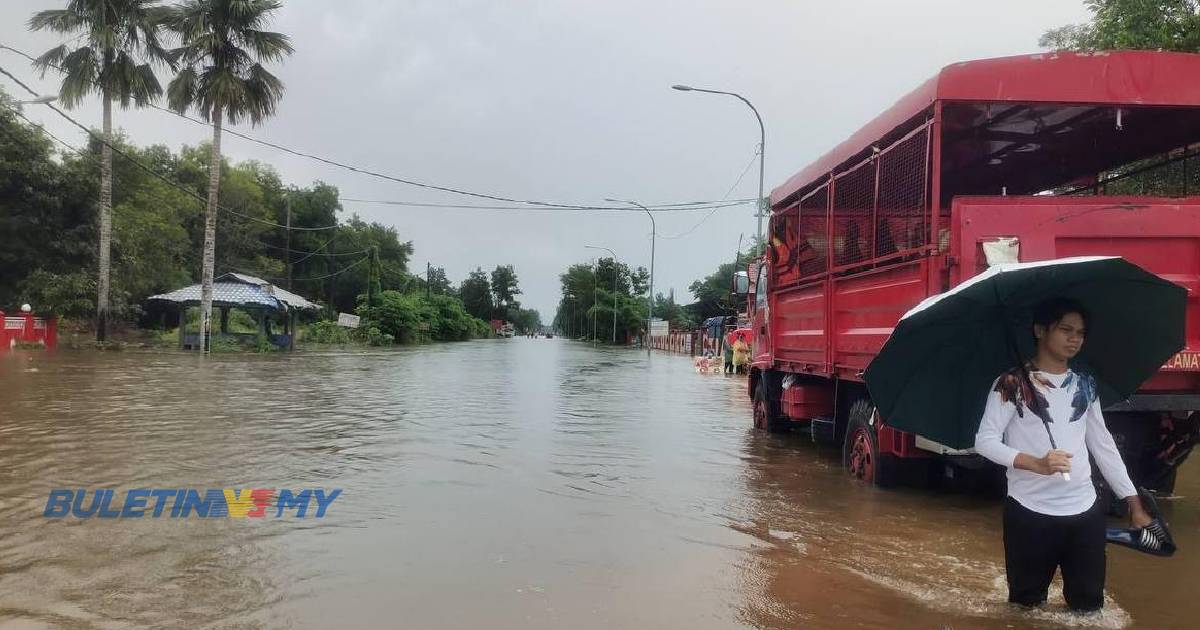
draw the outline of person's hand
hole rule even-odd
[[[1145,509],[1139,497],[1135,495],[1127,498],[1130,514],[1130,524],[1132,528],[1141,529],[1151,524],[1153,519]]]
[[[1056,449],[1048,452],[1043,457],[1036,460],[1038,465],[1036,472],[1043,475],[1052,475],[1058,473],[1069,473],[1071,468],[1070,459],[1074,456],[1066,451]]]

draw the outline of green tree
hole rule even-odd
[[[326,256],[315,256],[309,260],[314,266],[305,270],[305,274],[316,277],[329,276],[310,283],[313,295],[326,294],[331,305],[348,312],[353,309],[358,295],[366,293],[366,273],[340,273],[344,269],[358,261],[373,247],[378,247],[379,251],[381,287],[385,290],[395,290],[404,293],[417,288],[417,281],[406,268],[414,250],[412,241],[401,241],[394,227],[364,221],[354,215],[331,235],[327,232],[319,239],[328,244],[322,249],[322,242],[306,248],[310,251],[320,250]],[[336,189],[333,189],[332,201],[336,204]]]
[[[30,273],[40,269],[53,274],[77,273],[93,264],[96,258],[96,239],[95,186],[88,186],[88,178],[71,176],[71,162],[61,164],[50,140],[43,132],[19,121],[13,113],[11,99],[0,90],[0,307],[28,302],[36,309],[42,308],[38,301],[22,294],[21,287]],[[94,301],[95,293],[83,297]]]
[[[722,315],[730,315],[744,309],[745,305],[738,302],[732,292],[733,274],[737,271],[745,271],[750,261],[761,256],[764,250],[763,244],[756,239],[750,249],[738,254],[735,261],[722,264],[711,274],[690,284],[689,289],[696,301],[688,307],[693,322],[700,322],[710,317]]]
[[[207,337],[211,322],[212,288],[215,264],[215,242],[221,166],[221,134],[223,118],[233,125],[246,118],[254,125],[273,115],[284,90],[282,82],[263,67],[262,62],[278,61],[294,52],[287,35],[261,30],[280,3],[273,0],[187,0],[172,10],[170,26],[181,38],[182,46],[171,53],[182,68],[168,86],[168,101],[172,109],[182,113],[195,108],[203,119],[213,125],[201,282],[201,348],[207,349]]]
[[[1200,51],[1200,0],[1086,0],[1085,5],[1093,16],[1088,23],[1063,26],[1046,31],[1038,41],[1042,47],[1057,50],[1102,50],[1141,49],[1192,52]]]
[[[528,334],[536,332],[541,328],[541,324],[540,313],[535,309],[529,309],[516,307],[509,309],[506,319],[512,323],[518,334]]]
[[[506,319],[510,307],[520,307],[515,296],[521,293],[514,267],[510,265],[498,265],[491,273],[491,291],[494,298],[494,306],[498,318]]]
[[[435,294],[452,295],[455,293],[454,288],[447,275],[443,267],[431,267],[428,273],[427,284],[428,282],[430,292]]]
[[[462,282],[459,291],[459,295],[467,312],[480,319],[487,320],[493,318],[495,311],[495,305],[493,301],[491,288],[487,273],[478,268],[474,271],[469,273],[468,277]]]
[[[167,59],[167,53],[158,39],[168,12],[154,0],[70,0],[65,8],[40,11],[30,19],[28,25],[32,31],[48,30],[59,34],[78,37],[45,52],[33,64],[44,74],[51,68],[62,70],[64,77],[58,93],[64,107],[73,108],[91,94],[99,94],[102,104],[102,129],[104,145],[101,151],[101,182],[99,194],[99,235],[96,310],[96,337],[99,342],[106,340],[109,311],[112,223],[112,152],[109,144],[112,140],[112,102],[119,101],[124,109],[132,103],[142,107],[161,95],[162,89],[150,64]],[[84,39],[79,45],[72,47],[79,38]]]

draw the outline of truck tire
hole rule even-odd
[[[780,409],[780,402],[778,398],[770,395],[769,379],[773,376],[768,372],[764,372],[760,378],[755,390],[753,402],[753,416],[755,429],[776,433],[785,431],[787,427],[787,421],[782,416]]]
[[[879,453],[877,432],[871,421],[874,413],[874,408],[867,399],[854,402],[850,410],[843,448],[843,464],[852,477],[865,482],[884,487],[895,485],[897,474],[895,457]]]

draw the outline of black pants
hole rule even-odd
[[[1056,570],[1061,567],[1064,587],[1064,597],[1071,610],[1092,611],[1102,608],[1106,566],[1105,543],[1105,520],[1098,501],[1087,512],[1071,516],[1049,516],[1029,510],[1009,496],[1005,503],[1003,520],[1005,555],[1010,602],[1028,606],[1036,606],[1046,601],[1048,588]]]

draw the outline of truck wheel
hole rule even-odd
[[[889,486],[894,484],[896,475],[896,463],[891,456],[881,456],[879,452],[877,432],[871,421],[874,409],[867,400],[858,400],[850,409],[843,450],[843,463],[848,472],[858,480],[881,486]]]
[[[772,400],[767,391],[768,387],[766,381],[768,374],[763,374],[755,390],[753,409],[754,425],[756,429],[774,433],[785,431],[786,426],[785,421],[781,416],[778,400]]]

